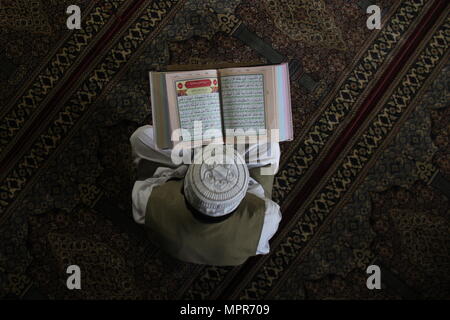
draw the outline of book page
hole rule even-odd
[[[219,70],[222,104],[222,108],[224,123],[224,129],[242,129],[245,131],[252,130],[257,132],[261,129],[265,129],[269,130],[278,128],[277,106],[276,105],[277,89],[275,83],[274,70],[274,66],[260,66],[258,67],[228,68]]]
[[[293,131],[292,120],[291,101],[290,86],[289,71],[288,64],[286,63],[275,66],[275,75],[277,87],[277,112],[280,131],[280,141],[286,141],[293,140]]]
[[[193,141],[202,140],[202,134],[209,129],[215,129],[222,132],[222,125],[220,101],[219,88],[217,73],[213,75],[210,71],[206,73],[205,71],[197,73],[185,72],[174,74],[168,74],[166,80],[171,87],[174,94],[169,95],[169,102],[175,103],[176,108],[170,108],[175,115],[172,120],[174,123],[174,128],[181,128],[189,131],[190,135],[190,139],[182,138],[186,141],[189,140]],[[194,130],[194,121],[201,121],[202,126],[202,130]]]
[[[224,76],[220,77],[221,85],[223,121],[225,129],[250,128],[257,130],[266,128],[265,113],[264,78],[264,74],[246,74],[244,75],[236,75]]]

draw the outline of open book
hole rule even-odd
[[[156,144],[158,148],[163,149],[171,148],[177,143],[171,140],[173,131],[182,128],[189,134],[182,136],[181,140],[189,142],[201,141],[208,143],[201,134],[209,129],[216,129],[219,133],[219,138],[226,143],[228,129],[241,129],[246,132],[255,132],[272,142],[270,130],[279,129],[279,141],[287,141],[293,139],[291,106],[288,65],[285,63],[278,65],[261,66],[175,72],[150,72],[151,101]],[[202,131],[194,130],[194,121],[201,121]]]

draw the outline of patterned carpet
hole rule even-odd
[[[365,10],[372,1],[218,0],[118,0],[72,1],[36,0],[31,7],[26,1],[0,2],[0,39],[8,45],[0,49],[0,264],[0,298],[85,299],[419,299],[450,298],[450,205],[450,121],[449,64],[450,16],[446,0],[378,1],[383,17],[382,30],[367,30]],[[149,70],[167,70],[171,65],[229,63],[265,64],[288,61],[290,65],[295,141],[282,144],[282,163],[274,185],[274,199],[282,207],[283,219],[268,256],[252,258],[240,267],[232,268],[192,265],[173,260],[146,238],[145,232],[131,217],[130,193],[136,174],[130,158],[129,136],[138,126],[152,122],[147,74]],[[84,28],[70,32],[65,27],[65,9],[70,4],[81,5]],[[82,290],[66,290],[66,268],[75,263],[83,270]],[[368,290],[366,268],[375,263],[382,269],[382,290]]]

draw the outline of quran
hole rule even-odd
[[[180,141],[187,142],[201,141],[202,145],[208,143],[208,139],[204,139],[203,133],[209,129],[213,129],[220,134],[214,137],[226,143],[229,131],[245,133],[259,137],[264,136],[268,141],[272,141],[269,132],[278,130],[277,142],[293,140],[293,133],[288,64],[284,63],[277,65],[257,66],[185,71],[161,72],[150,72],[150,81],[152,112],[156,146],[160,149],[172,148],[177,142],[172,141],[172,133],[178,129],[183,129],[186,134],[181,135]],[[196,131],[194,125],[201,122],[201,131]]]

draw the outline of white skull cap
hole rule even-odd
[[[249,171],[245,162],[241,155],[231,146],[227,145],[214,145],[210,144],[204,148],[194,158],[194,163],[190,164],[185,177],[184,188],[185,197],[189,204],[198,211],[206,215],[213,217],[219,217],[230,213],[236,209],[246,194],[248,188],[249,178]]]

